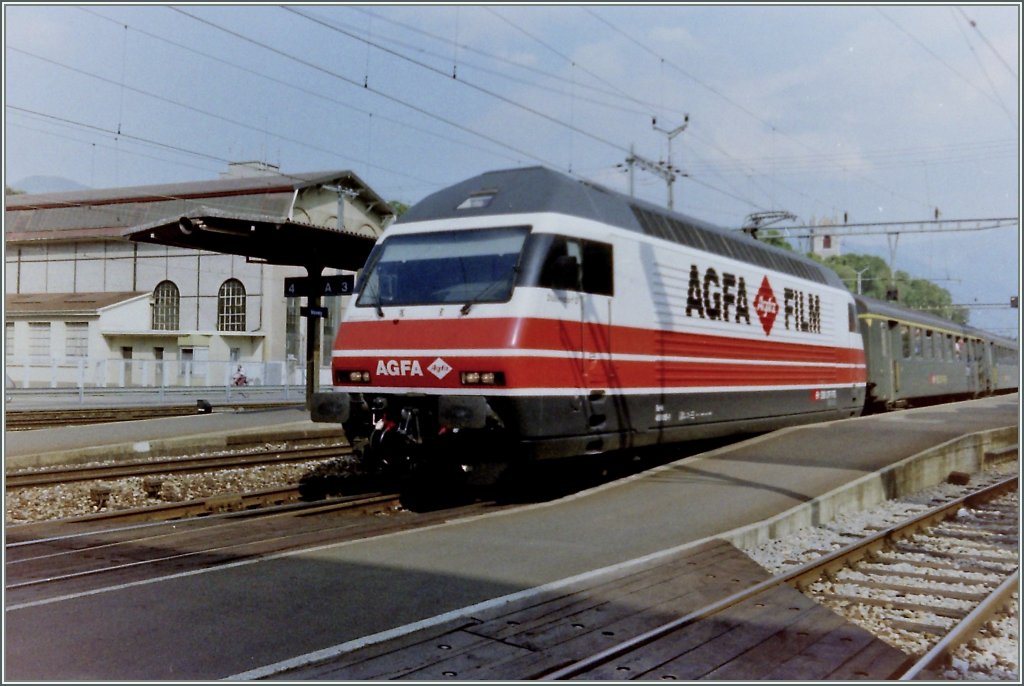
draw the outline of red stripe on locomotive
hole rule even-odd
[[[700,334],[670,332],[621,326],[592,324],[575,321],[534,318],[483,318],[460,320],[382,320],[374,322],[347,322],[339,328],[334,349],[347,351],[394,350],[421,350],[428,354],[433,350],[451,350],[454,341],[461,350],[525,349],[530,350],[549,350],[617,355],[643,355],[665,357],[699,357],[719,359],[801,362],[864,365],[865,359],[863,349],[786,343]]]

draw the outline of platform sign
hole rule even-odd
[[[327,307],[300,307],[300,316],[316,318],[325,318],[329,315]]]
[[[354,288],[354,275],[333,275],[319,278],[320,286],[319,296],[340,296],[353,294]],[[284,281],[284,297],[307,297],[311,295],[311,279],[307,277],[286,277]]]

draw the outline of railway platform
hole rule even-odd
[[[1010,395],[789,429],[748,440],[564,498],[405,532],[261,557],[232,559],[200,569],[6,606],[5,678],[16,680],[258,679],[299,675],[327,679],[353,676],[323,666],[369,646],[381,646],[432,628],[449,631],[455,625],[504,615],[500,608],[515,609],[581,584],[591,586],[604,575],[625,573],[692,546],[799,511],[824,520],[826,499],[853,483],[874,479],[896,492],[899,472],[887,471],[923,452],[980,432],[999,432],[1014,443],[1019,423],[1019,396]]]
[[[344,435],[339,426],[311,422],[308,411],[300,407],[261,408],[257,406],[226,409],[214,405],[209,413],[151,419],[5,432],[4,449],[5,469],[82,463],[92,461],[142,458],[155,455],[206,450],[222,450],[243,444],[339,437]]]

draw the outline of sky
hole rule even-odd
[[[866,236],[856,226],[843,230],[842,252],[876,254],[914,277],[932,279],[971,309],[970,324],[1016,338],[1019,312],[1008,306],[1020,283],[1020,4],[995,5],[466,5],[42,5],[4,4],[4,178],[9,187],[36,177],[60,177],[80,186],[102,188],[216,179],[232,161],[264,160],[289,173],[350,169],[386,199],[412,204],[435,191],[488,170],[542,165],[628,193],[630,155],[678,169],[672,191],[675,210],[729,229],[742,227],[752,213],[785,212],[797,218],[772,225],[781,230],[828,220],[856,224],[906,222],[897,234]],[[633,192],[647,201],[667,204],[666,179],[634,167]],[[937,214],[944,220],[1014,219],[995,229],[983,222],[928,224]]]

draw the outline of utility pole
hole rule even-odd
[[[672,164],[672,139],[686,129],[688,125],[689,118],[688,114],[684,114],[684,123],[672,130],[663,129],[657,126],[657,122],[656,117],[652,117],[652,129],[667,134],[668,142],[667,169],[671,172],[671,178],[667,179],[668,185],[668,207],[671,211],[674,207],[673,188],[673,184],[676,178],[675,173],[681,171],[677,168],[674,168]]]
[[[753,213],[748,215],[744,223],[742,230],[753,238],[758,240],[758,231],[762,228],[781,221],[788,220],[796,220],[797,216],[787,211],[777,210]]]
[[[862,294],[862,275],[871,269],[869,267],[865,267],[865,268],[856,272],[856,282],[857,294],[860,295]]]
[[[677,177],[676,174],[679,170],[670,166],[666,166],[664,162],[655,162],[645,158],[633,152],[631,146],[631,152],[625,161],[625,164],[628,168],[630,180],[630,196],[634,197],[634,167],[639,167],[644,170],[659,176],[665,180],[668,186],[668,206],[670,210],[673,207],[672,184]],[[624,164],[618,164],[617,167],[622,168]]]

